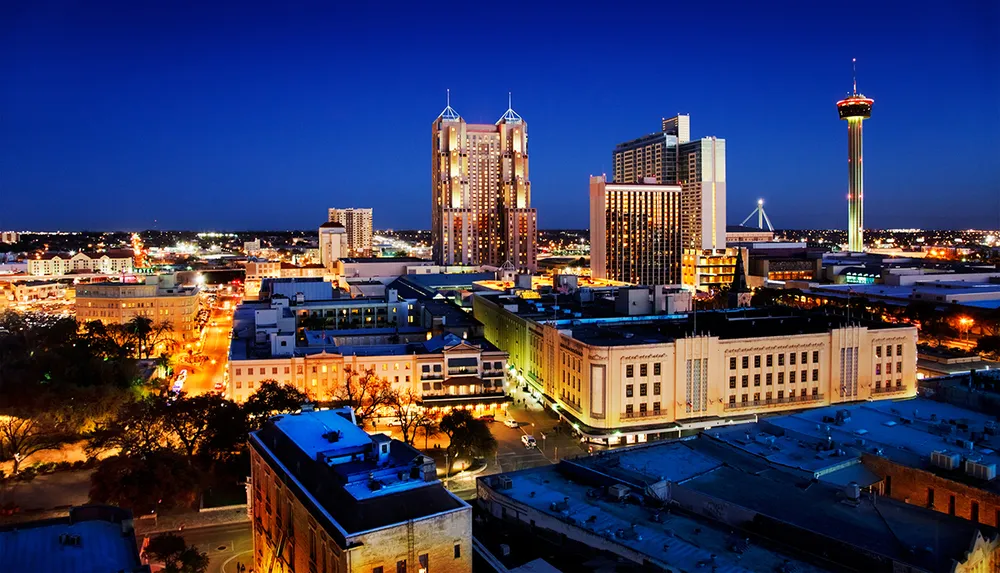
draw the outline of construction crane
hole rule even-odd
[[[764,225],[767,225],[766,229],[772,232],[775,231],[763,207],[764,202],[763,199],[758,199],[756,208],[742,221],[741,226],[745,226],[748,221],[756,215],[758,220],[757,224],[757,228],[763,230],[765,229]]]

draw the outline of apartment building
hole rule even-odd
[[[346,230],[347,238],[348,254],[353,257],[369,257],[372,253],[373,221],[373,208],[349,208],[345,209],[331,208],[328,211],[328,221],[342,224]]]
[[[133,253],[129,250],[110,250],[102,253],[80,251],[74,254],[56,253],[44,253],[28,260],[28,274],[34,276],[58,276],[73,273],[114,274],[133,273]]]
[[[735,310],[676,314],[626,314],[616,311],[614,300],[589,300],[583,290],[576,296],[561,295],[557,301],[548,295],[526,299],[506,294],[476,294],[473,300],[474,317],[484,324],[485,338],[506,352],[519,377],[542,402],[554,408],[587,438],[611,445],[640,441],[679,429],[789,410],[866,400],[890,399],[916,395],[916,329],[912,327],[847,320],[843,317],[786,309]]]
[[[81,323],[95,320],[108,324],[124,324],[138,316],[149,318],[155,323],[170,322],[174,335],[182,339],[192,339],[198,336],[199,287],[177,285],[174,275],[147,276],[144,283],[109,282],[81,284],[75,288],[75,308],[77,320]]]
[[[248,506],[252,514],[254,571],[336,573],[381,573],[418,572],[467,573],[472,571],[472,518],[470,506],[443,487],[437,479],[435,462],[409,445],[381,434],[369,435],[358,427],[350,409],[315,411],[306,406],[302,412],[274,417],[250,437],[251,478],[248,487]]]

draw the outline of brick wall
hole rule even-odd
[[[943,513],[951,513],[957,516],[973,520],[974,504],[978,505],[978,523],[994,526],[1000,526],[997,520],[1000,516],[1000,496],[926,471],[897,464],[887,459],[869,454],[864,454],[861,460],[866,467],[884,479],[884,493],[889,497],[915,505],[932,508]],[[952,500],[954,496],[954,511],[952,512]],[[933,506],[930,502],[933,494]]]

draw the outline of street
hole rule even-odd
[[[250,566],[252,561],[252,543],[251,526],[248,522],[184,530],[177,533],[183,536],[188,545],[194,545],[201,551],[208,554],[210,561],[207,573],[237,573],[237,565],[241,563]],[[154,566],[153,571],[159,570]]]
[[[174,370],[178,374],[183,368],[189,372],[183,389],[188,395],[195,395],[213,391],[216,382],[223,382],[230,340],[230,332],[232,325],[232,311],[224,311],[213,307],[208,324],[204,329],[201,352],[207,359],[201,363],[193,365],[186,362],[186,353],[177,355]],[[213,321],[217,326],[212,326]]]

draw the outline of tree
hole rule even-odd
[[[169,339],[172,332],[172,326],[169,321],[165,321],[158,323],[153,323],[152,319],[142,316],[135,316],[125,325],[126,329],[132,336],[136,344],[137,354],[138,358],[148,358],[156,345]]]
[[[171,432],[172,436],[181,446],[189,458],[202,448],[209,435],[210,429],[209,425],[213,420],[209,415],[210,411],[226,400],[217,394],[204,394],[196,396],[188,396],[181,392],[174,398],[159,402],[160,410],[160,415],[166,429]]]
[[[20,464],[28,457],[40,451],[58,449],[64,440],[64,436],[57,431],[53,423],[45,417],[37,417],[23,418],[5,415],[0,417],[0,460],[5,461],[13,460],[12,475],[16,475],[19,471]]]
[[[377,376],[374,369],[367,369],[360,372],[355,372],[349,368],[345,368],[345,383],[335,392],[335,399],[344,405],[353,407],[358,424],[363,426],[365,422],[373,417],[384,407],[390,406],[393,399],[393,391],[390,383],[385,379]]]
[[[196,488],[199,481],[199,474],[182,455],[167,449],[141,455],[115,455],[102,460],[91,477],[90,497],[92,502],[115,505],[132,510],[134,514],[139,515],[176,507],[192,507],[196,498]]]
[[[497,443],[485,422],[474,418],[468,410],[454,409],[442,417],[439,427],[449,438],[448,450],[453,453],[455,458],[462,457],[486,457],[494,453],[497,448]]]
[[[416,438],[417,428],[424,424],[428,419],[425,409],[421,406],[421,396],[408,389],[403,392],[392,391],[389,405],[399,425],[405,444],[413,445]]]
[[[158,356],[155,362],[156,366],[159,370],[162,377],[166,378],[172,375],[173,369],[172,359],[169,353],[164,352]]]
[[[976,347],[976,351],[983,354],[995,356],[1000,356],[1000,335],[990,335],[988,336],[983,336],[978,339]]]
[[[145,549],[145,554],[150,560],[164,563],[164,571],[168,573],[204,573],[208,570],[209,559],[206,553],[199,552],[195,546],[188,546],[182,536],[171,533],[167,533],[151,538]]]
[[[156,396],[148,396],[143,398],[130,401],[123,404],[112,419],[97,425],[96,429],[88,435],[87,452],[92,453],[111,450],[116,450],[123,456],[139,456],[171,448],[174,443],[164,416],[166,397]]]
[[[276,414],[300,410],[302,404],[309,403],[309,397],[302,391],[291,386],[280,384],[274,380],[264,380],[259,387],[247,400],[243,406],[247,421],[248,430],[252,431],[260,429],[268,418]]]
[[[425,437],[425,450],[427,450],[429,438],[440,434],[440,430],[437,422],[433,418],[425,417],[423,421],[418,425]]]

